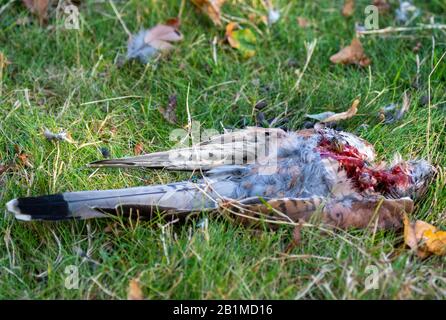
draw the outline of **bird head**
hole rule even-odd
[[[410,160],[408,161],[402,162],[397,165],[402,169],[404,173],[408,176],[409,180],[407,184],[398,186],[396,185],[392,188],[391,193],[393,197],[409,197],[415,200],[420,198],[425,194],[430,183],[434,177],[437,171],[433,165],[428,162],[424,160]]]
[[[428,162],[424,160],[411,160],[407,162],[407,167],[408,173],[411,178],[411,186],[408,191],[409,192],[408,196],[410,196],[414,199],[420,198],[422,196],[426,193],[429,184],[432,180],[437,172],[434,166]]]

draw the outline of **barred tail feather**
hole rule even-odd
[[[18,220],[26,221],[37,220],[46,220],[53,221],[73,219],[82,219],[106,217],[110,215],[120,214],[137,217],[151,218],[156,211],[167,211],[173,214],[205,210],[215,208],[215,203],[206,195],[202,191],[204,187],[190,182],[179,183],[113,190],[70,192],[36,197],[18,198],[7,203],[7,210],[15,215]]]

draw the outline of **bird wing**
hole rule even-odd
[[[265,128],[249,127],[242,130],[211,136],[208,140],[198,143],[186,148],[173,149],[168,151],[152,153],[139,156],[115,159],[100,160],[89,164],[92,167],[133,167],[162,168],[172,170],[183,170],[187,171],[200,170],[207,171],[222,165],[234,165],[249,164],[253,163],[260,158],[266,157],[270,152],[275,152],[274,148],[276,143],[280,143],[287,135],[284,130],[272,128]]]

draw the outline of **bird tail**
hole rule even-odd
[[[159,185],[112,190],[69,192],[51,195],[13,199],[7,203],[7,210],[14,214],[17,219],[25,221],[38,220],[46,220],[51,221],[75,219],[82,219],[106,217],[112,215],[121,215],[136,217],[151,218],[159,212],[166,212],[173,214],[177,214],[214,209],[216,205],[213,199],[215,195],[214,191],[208,192],[207,185],[188,182],[181,182],[164,185]]]

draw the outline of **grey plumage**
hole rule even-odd
[[[409,208],[405,197],[419,195],[416,191],[423,190],[433,171],[429,163],[411,161],[386,169],[375,169],[372,164],[375,157],[373,147],[365,141],[351,134],[328,129],[299,131],[287,133],[279,129],[249,128],[241,131],[217,136],[192,147],[129,158],[98,161],[91,166],[128,167],[132,166],[203,171],[204,177],[195,183],[188,181],[169,184],[115,190],[71,192],[50,196],[14,199],[7,204],[8,210],[16,214],[17,218],[23,220],[58,220],[72,218],[83,219],[95,217],[105,217],[109,214],[124,214],[151,218],[157,210],[171,214],[179,214],[220,208],[222,202],[231,201],[249,202],[253,207],[256,199],[266,199],[292,216],[307,217],[324,198],[328,201],[326,218],[339,217],[339,210],[362,210],[371,218],[370,205],[364,208],[360,204],[377,203],[377,198],[397,192],[403,202],[386,202],[385,215],[392,216],[392,223],[380,223],[384,226],[395,225],[391,208]],[[225,154],[225,159],[216,159],[208,154],[220,150]]]

